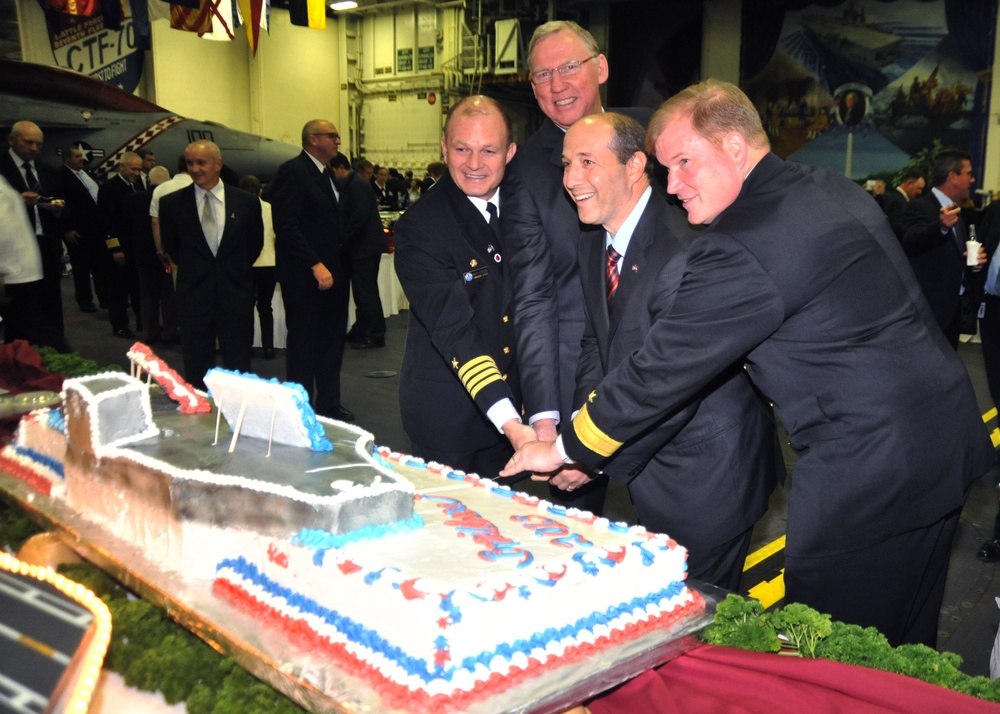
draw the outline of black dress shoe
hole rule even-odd
[[[263,348],[263,359],[267,360],[271,360],[275,359],[275,352],[273,348]]]
[[[1000,539],[992,539],[984,542],[977,554],[978,559],[985,562],[996,562],[1000,561]]]
[[[86,313],[96,313],[98,309],[93,303],[86,303],[88,304],[83,304],[79,306],[80,311]]]
[[[113,330],[113,336],[121,338],[134,338],[135,334],[128,328]]]
[[[330,416],[335,419],[343,421],[354,421],[355,417],[354,413],[339,405]]]
[[[362,342],[354,343],[351,345],[353,349],[362,349],[385,348],[385,340],[384,339],[368,339]]]

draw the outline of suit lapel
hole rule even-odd
[[[583,291],[596,336],[602,364],[607,371],[610,343],[610,327],[606,288],[605,267],[606,263],[605,232],[602,227],[587,227],[580,234],[581,276]]]

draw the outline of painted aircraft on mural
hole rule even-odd
[[[220,146],[225,164],[239,176],[253,174],[266,183],[281,163],[299,153],[300,147],[228,128],[219,124],[185,118],[107,83],[67,69],[25,62],[0,61],[0,127],[7,129],[18,120],[27,119],[39,124],[45,135],[43,159],[55,166],[61,165],[61,149],[72,144],[81,146],[88,156],[88,167],[101,179],[116,173],[118,161],[124,152],[148,148],[156,154],[158,162],[174,172],[177,158],[191,141],[210,139]]]

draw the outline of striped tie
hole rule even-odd
[[[617,262],[621,258],[621,254],[616,251],[613,246],[609,244],[607,250],[606,283],[607,281],[607,297],[610,302],[618,287],[619,277]]]

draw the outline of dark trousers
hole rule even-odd
[[[105,260],[107,270],[109,289],[109,300],[108,305],[110,321],[113,331],[129,329],[130,323],[128,315],[128,307],[130,300],[136,319],[136,329],[141,331],[141,291],[139,283],[138,271],[131,256],[126,251],[124,263],[116,263],[109,254]]]
[[[93,304],[95,292],[99,304],[107,306],[108,301],[108,291],[106,283],[105,268],[103,257],[105,249],[102,240],[92,237],[79,236],[75,242],[66,241],[66,248],[69,255],[73,273],[74,287],[74,296],[77,303],[80,307]],[[90,285],[93,279],[93,291]]]
[[[936,647],[938,623],[947,575],[950,548],[961,514],[960,507],[935,523],[893,537],[858,551],[822,557],[785,557],[785,602],[800,602],[842,621],[866,627],[875,626],[894,647],[908,642]]]
[[[276,283],[275,268],[271,267],[255,267],[253,271],[255,283],[256,309],[260,324],[261,344],[264,349],[274,349],[274,323],[272,303]]]
[[[156,255],[142,257],[138,265],[138,276],[141,293],[140,300],[145,341],[151,345],[160,339],[175,339],[178,333],[178,323],[176,303],[172,273],[167,272],[165,265]]]
[[[374,256],[352,260],[351,282],[356,309],[356,320],[349,333],[349,340],[357,342],[368,340],[381,341],[385,339],[386,323],[378,287],[378,278],[381,261],[381,253]]]
[[[253,317],[252,306],[248,304],[242,313],[219,313],[207,310],[196,314],[186,314],[182,309],[180,317],[181,345],[185,378],[198,389],[205,389],[204,376],[212,368],[216,366],[216,342],[222,357],[223,366],[227,369],[249,372],[251,368],[251,356],[253,336]]]
[[[467,473],[475,473],[481,477],[490,479],[500,484],[510,486],[530,476],[528,471],[508,477],[499,477],[499,472],[506,464],[514,452],[508,441],[504,438],[492,446],[474,450],[444,450],[431,448],[411,441],[411,453],[428,462],[433,461]]]
[[[6,298],[0,305],[0,314],[3,318],[4,342],[10,343],[17,339],[25,340],[31,345],[52,347],[63,353],[71,351],[64,334],[61,309],[57,320],[51,313],[50,298],[51,286],[44,279],[20,284],[8,284],[4,287]]]
[[[286,380],[300,384],[305,388],[316,411],[319,415],[334,416],[341,406],[340,373],[343,360],[349,297],[347,280],[337,280],[329,290],[319,290],[313,278],[303,276],[298,283],[291,281],[282,282],[282,297],[286,315],[287,338],[286,343]]]
[[[584,485],[576,488],[572,491],[561,489],[549,483],[549,489],[550,499],[553,503],[561,505],[567,508],[575,508],[588,511],[598,516],[602,516],[608,485],[608,476],[601,475]]]
[[[985,304],[983,316],[979,321],[980,334],[984,365],[991,397],[994,405],[1000,407],[1000,297],[985,294],[984,299]]]

